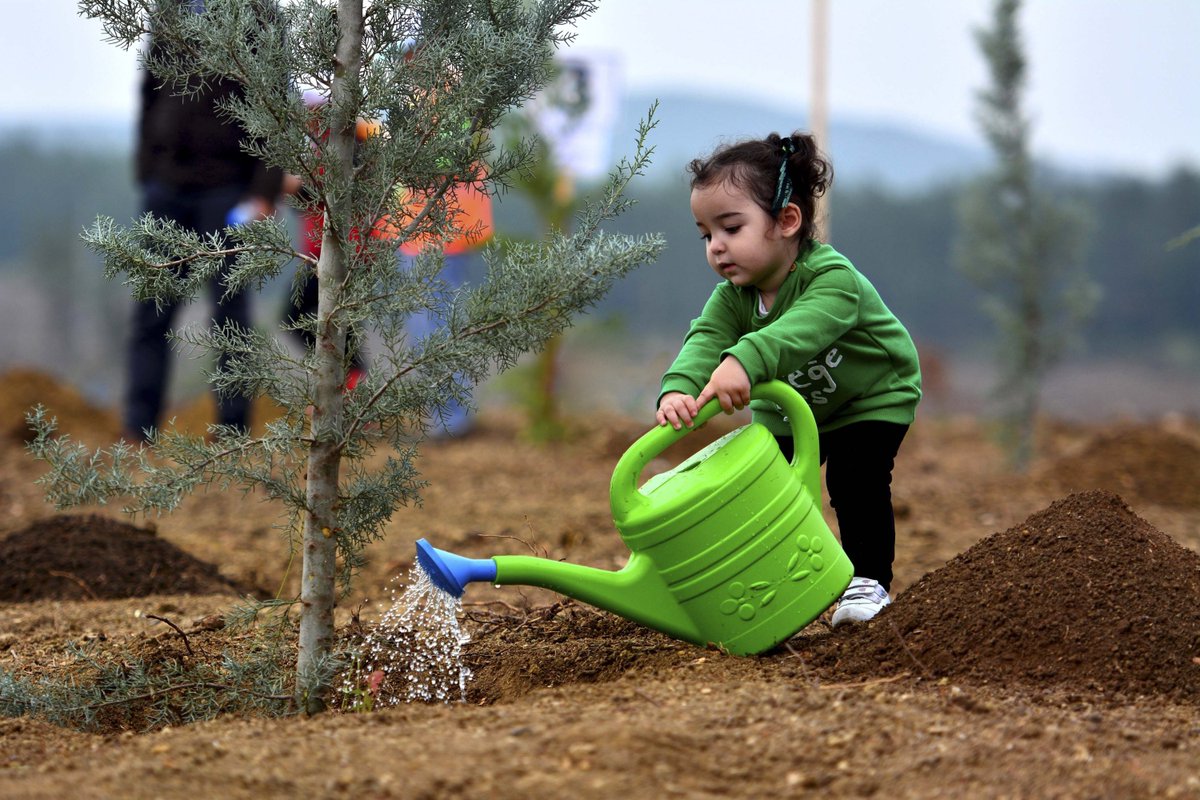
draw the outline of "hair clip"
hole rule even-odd
[[[787,172],[789,158],[795,151],[794,145],[790,138],[782,140],[781,145],[783,157],[778,176],[776,190],[771,209],[772,216],[777,216],[790,201],[793,190],[793,184]]]

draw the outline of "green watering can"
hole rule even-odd
[[[651,478],[639,489],[637,482],[645,465],[692,429],[658,426],[639,438],[618,461],[611,480],[610,499],[615,524],[631,553],[625,568],[612,571],[528,556],[497,556],[490,559],[471,559],[436,549],[423,539],[417,542],[417,561],[439,588],[460,597],[469,582],[483,580],[502,585],[528,585],[548,588],[698,645],[712,644],[736,656],[766,652],[801,630],[837,600],[852,578],[854,568],[822,517],[818,437],[812,413],[800,395],[780,380],[754,386],[750,397],[775,402],[789,418],[796,450],[789,465],[766,426],[753,422],[718,439],[671,470]],[[695,427],[712,418],[721,408],[715,399],[699,410]]]

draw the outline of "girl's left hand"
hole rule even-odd
[[[706,402],[715,397],[719,402],[724,412],[730,415],[736,409],[744,408],[750,401],[751,383],[747,372],[736,358],[729,356],[724,359],[711,375],[709,381],[696,398],[698,406],[703,407]]]

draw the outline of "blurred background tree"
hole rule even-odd
[[[1061,193],[1055,194],[1039,184],[1030,152],[1030,125],[1022,104],[1027,68],[1017,21],[1021,0],[996,0],[991,28],[977,31],[977,39],[991,78],[991,85],[979,93],[979,122],[995,156],[996,167],[968,187],[960,202],[961,232],[957,262],[984,291],[984,308],[996,325],[999,368],[994,397],[1001,411],[1002,435],[1015,467],[1025,470],[1034,452],[1036,423],[1043,381],[1097,303],[1097,287],[1083,270],[1082,253],[1089,221],[1084,209]]]

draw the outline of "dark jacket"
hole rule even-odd
[[[243,186],[246,194],[273,200],[279,195],[284,173],[268,166],[244,152],[239,143],[245,134],[238,123],[220,115],[214,104],[219,99],[240,93],[240,87],[231,81],[215,81],[199,96],[184,98],[146,71],[143,76],[136,162],[136,177],[139,183],[158,182],[172,188],[194,190],[233,186]]]

